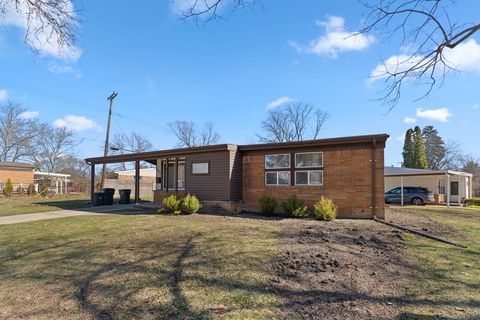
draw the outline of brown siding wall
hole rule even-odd
[[[248,210],[259,210],[258,200],[261,194],[265,193],[273,196],[278,200],[279,204],[295,193],[311,208],[321,195],[332,197],[338,207],[338,216],[345,218],[372,218],[372,212],[371,206],[372,200],[372,169],[371,158],[372,154],[371,143],[346,145],[296,149],[275,150],[271,152],[255,151],[243,152],[242,163],[243,178],[242,176],[243,198],[245,206]],[[324,185],[319,187],[299,186],[266,187],[264,180],[264,155],[270,153],[310,152],[311,151],[323,151],[324,163]],[[377,217],[384,218],[384,143],[378,143],[376,154],[376,189]]]
[[[230,151],[220,151],[197,154],[186,155],[186,169],[185,178],[186,192],[194,194],[202,201],[206,200],[211,201],[226,201],[230,200]],[[209,174],[203,175],[192,175],[192,163],[196,163],[199,162],[209,162]]]
[[[0,183],[4,183],[10,178],[12,182],[12,183],[17,184],[30,184],[34,182],[34,175],[33,170],[26,171],[16,170],[0,170]]]
[[[230,201],[242,201],[242,156],[238,150],[231,150],[230,153]]]

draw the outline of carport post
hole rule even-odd
[[[447,207],[450,207],[450,191],[451,193],[450,186],[450,177],[448,173],[446,174],[447,178]]]
[[[90,188],[91,198],[91,203],[93,206],[94,200],[95,182],[95,164],[93,163],[91,163],[91,184]]]
[[[135,163],[135,203],[138,204],[140,203],[140,164],[139,160],[136,160]]]
[[[405,205],[404,204],[404,183],[403,176],[400,177],[401,189],[401,206]]]

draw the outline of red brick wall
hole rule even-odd
[[[256,151],[244,152],[242,163],[242,183],[244,204],[247,210],[259,211],[258,199],[264,193],[274,196],[279,203],[279,211],[281,202],[293,194],[297,194],[300,199],[304,200],[306,205],[313,209],[313,205],[322,195],[332,197],[338,208],[338,217],[345,218],[372,218],[372,170],[371,159],[372,153],[371,144],[358,144],[298,149],[276,150],[272,152]],[[324,186],[265,186],[264,177],[264,154],[269,153],[309,152],[310,151],[323,151],[324,165]],[[377,144],[376,160],[376,185],[377,217],[384,218],[384,143]]]
[[[34,177],[33,170],[29,171],[11,170],[0,170],[0,181],[1,183],[5,183],[9,178],[11,179],[12,183],[17,184],[30,184],[34,182]]]

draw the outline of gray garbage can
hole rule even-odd
[[[120,198],[120,204],[128,204],[130,203],[130,199],[131,189],[121,189],[119,190]]]

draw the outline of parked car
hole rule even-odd
[[[410,203],[414,205],[423,205],[431,203],[434,203],[434,197],[433,193],[426,188],[422,187],[403,187],[403,195],[404,203],[406,204]],[[398,187],[385,192],[385,203],[389,204],[392,203],[401,203],[401,189],[402,188]]]

